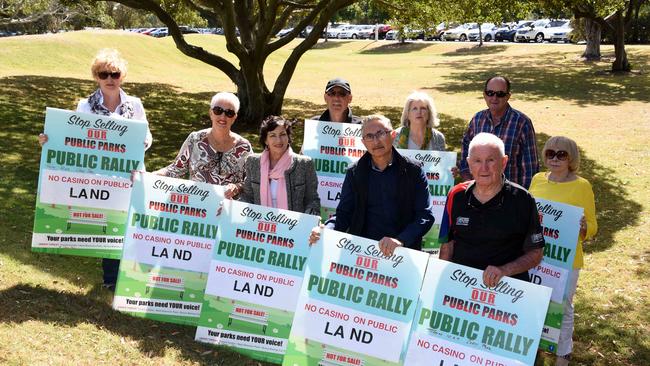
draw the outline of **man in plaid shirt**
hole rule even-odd
[[[504,172],[507,179],[528,189],[530,185],[532,178],[539,170],[535,133],[531,120],[524,114],[510,106],[508,102],[510,95],[510,82],[505,76],[494,76],[486,80],[483,93],[488,109],[478,112],[469,123],[462,140],[462,155],[460,161],[460,174],[465,181],[473,179],[468,166],[467,160],[469,143],[476,134],[483,132],[491,133],[502,139],[505,145],[505,153],[509,157],[507,166]]]

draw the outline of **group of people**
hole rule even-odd
[[[573,271],[570,278],[558,352],[557,365],[567,365],[572,348],[573,312],[572,300],[576,288],[579,271],[583,264],[582,243],[593,236],[597,229],[593,191],[588,181],[577,175],[581,156],[575,142],[559,135],[546,141],[541,155],[548,171],[540,173],[535,132],[531,120],[524,114],[510,106],[511,86],[507,77],[493,76],[484,83],[483,96],[488,108],[475,114],[469,123],[462,140],[461,159],[454,173],[461,182],[449,192],[442,222],[440,258],[483,270],[483,281],[488,287],[496,286],[504,275],[528,281],[528,271],[541,261],[545,244],[534,197],[561,202],[584,208]],[[308,241],[315,244],[323,226],[376,240],[383,253],[389,257],[398,246],[420,250],[422,239],[434,222],[426,175],[419,165],[399,153],[395,148],[441,151],[446,149],[444,135],[436,129],[440,123],[432,98],[424,92],[415,92],[407,97],[399,127],[394,130],[388,118],[377,114],[359,118],[351,111],[352,89],[346,79],[334,78],[325,85],[324,99],[328,109],[311,119],[335,122],[361,124],[361,140],[368,151],[347,170],[336,212],[325,224],[313,229]],[[221,92],[212,97],[209,110],[211,126],[189,134],[172,163],[153,173],[224,186],[225,198],[318,215],[320,211],[316,171],[310,158],[293,152],[291,148],[293,122],[277,116],[270,116],[261,121],[259,137],[262,153],[254,153],[250,142],[232,130],[241,103],[233,93]],[[127,95],[121,87],[127,72],[127,63],[115,49],[104,49],[92,60],[91,73],[99,88],[78,104],[77,111],[145,120],[146,116],[140,99]],[[114,288],[120,261],[104,259],[104,286]],[[145,149],[152,144],[151,132],[146,132]],[[41,145],[47,142],[47,135],[41,134],[38,139]]]

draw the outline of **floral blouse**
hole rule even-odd
[[[249,141],[239,135],[234,133],[236,141],[233,147],[225,152],[217,152],[210,145],[207,138],[210,128],[190,133],[183,144],[174,162],[161,170],[162,175],[177,178],[186,178],[188,171],[191,180],[219,185],[225,185],[231,183],[238,184],[244,182],[244,163],[247,157],[252,151],[252,147]]]

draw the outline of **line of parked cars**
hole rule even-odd
[[[532,41],[540,43],[545,41],[554,42],[569,42],[569,35],[572,30],[569,20],[564,20],[538,19],[540,20],[520,21],[516,22],[499,24],[487,23],[482,23],[480,27],[481,34],[484,41],[493,41],[528,42]],[[479,36],[479,25],[476,23],[466,23],[441,31],[440,40],[451,41],[477,41]]]
[[[128,31],[145,35],[147,35],[159,38],[169,36],[168,27],[155,27],[153,28],[137,28],[127,29]],[[187,26],[178,26],[182,34],[223,34],[222,28],[195,28]]]

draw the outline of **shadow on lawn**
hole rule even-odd
[[[88,295],[80,295],[25,285],[19,285],[0,291],[0,322],[14,324],[37,321],[45,323],[53,323],[57,326],[74,327],[83,323],[90,323],[98,328],[117,335],[135,340],[140,353],[149,357],[164,357],[170,346],[175,348],[183,359],[206,365],[215,364],[214,352],[203,355],[206,351],[217,350],[221,360],[240,365],[271,365],[251,360],[232,351],[225,347],[215,347],[194,341],[195,327],[177,325],[133,317],[113,310],[106,302],[98,298],[101,290],[94,290]]]
[[[474,55],[491,55],[505,51],[507,47],[503,45],[492,45],[486,44],[480,47],[476,44],[471,46],[455,49],[457,50],[447,52],[442,54],[442,56],[449,56],[447,57]]]
[[[0,78],[0,120],[6,121],[0,135],[3,140],[0,150],[5,162],[0,167],[0,194],[4,197],[0,209],[7,214],[0,231],[0,251],[35,268],[46,268],[53,274],[80,284],[99,283],[100,268],[97,259],[34,254],[29,251],[33,219],[34,204],[38,175],[39,150],[36,137],[42,129],[44,118],[45,106],[74,109],[78,99],[91,93],[96,88],[92,81],[77,79],[34,76]],[[147,151],[145,159],[147,168],[151,171],[169,164],[189,133],[209,126],[208,107],[212,93],[186,93],[166,84],[125,84],[126,93],[138,96],[143,100],[154,139],[152,147]],[[614,234],[627,226],[636,224],[642,211],[640,204],[630,200],[613,170],[598,164],[597,158],[583,155],[582,173],[593,185],[597,201],[598,215],[602,218],[598,237],[593,245],[586,246],[587,253],[605,250],[612,245]],[[322,113],[325,104],[316,104],[295,99],[285,99],[284,116],[298,119],[293,146],[296,152],[300,150],[303,132],[303,119]],[[440,131],[444,132],[449,150],[460,151],[460,142],[468,121],[442,114]],[[390,118],[396,127],[399,123],[401,107],[375,107],[368,109],[355,106],[353,110],[356,115],[362,116],[372,113],[381,113]],[[232,129],[249,139],[258,151],[257,126],[248,127],[236,122]],[[549,136],[538,134],[538,148],[542,148]],[[470,74],[471,84],[482,84],[483,79]],[[547,83],[546,78],[538,78],[540,84]],[[531,85],[532,93],[539,93]],[[557,71],[550,71],[551,76]]]
[[[646,73],[634,73],[626,75],[604,73],[609,68],[603,63],[587,63],[574,60],[575,55],[567,52],[554,52],[541,55],[538,64],[531,64],[529,59],[513,57],[501,57],[493,63],[478,62],[473,58],[460,59],[456,58],[446,59],[426,67],[434,68],[447,67],[456,71],[442,77],[443,81],[433,86],[423,86],[423,88],[445,93],[480,93],[487,78],[497,74],[506,75],[512,82],[512,89],[517,99],[533,101],[542,101],[550,99],[558,99],[573,102],[582,107],[593,105],[615,106],[629,101],[650,102],[650,76]],[[638,66],[648,63],[646,59],[636,59],[631,55],[631,62]],[[455,51],[444,55],[456,55]],[[575,63],[568,67],[566,63]],[[542,64],[548,67],[540,68]]]
[[[419,42],[407,42],[402,43],[402,42],[389,43],[384,45],[369,49],[365,49],[359,52],[361,54],[399,54],[416,52],[433,45],[431,43]]]

